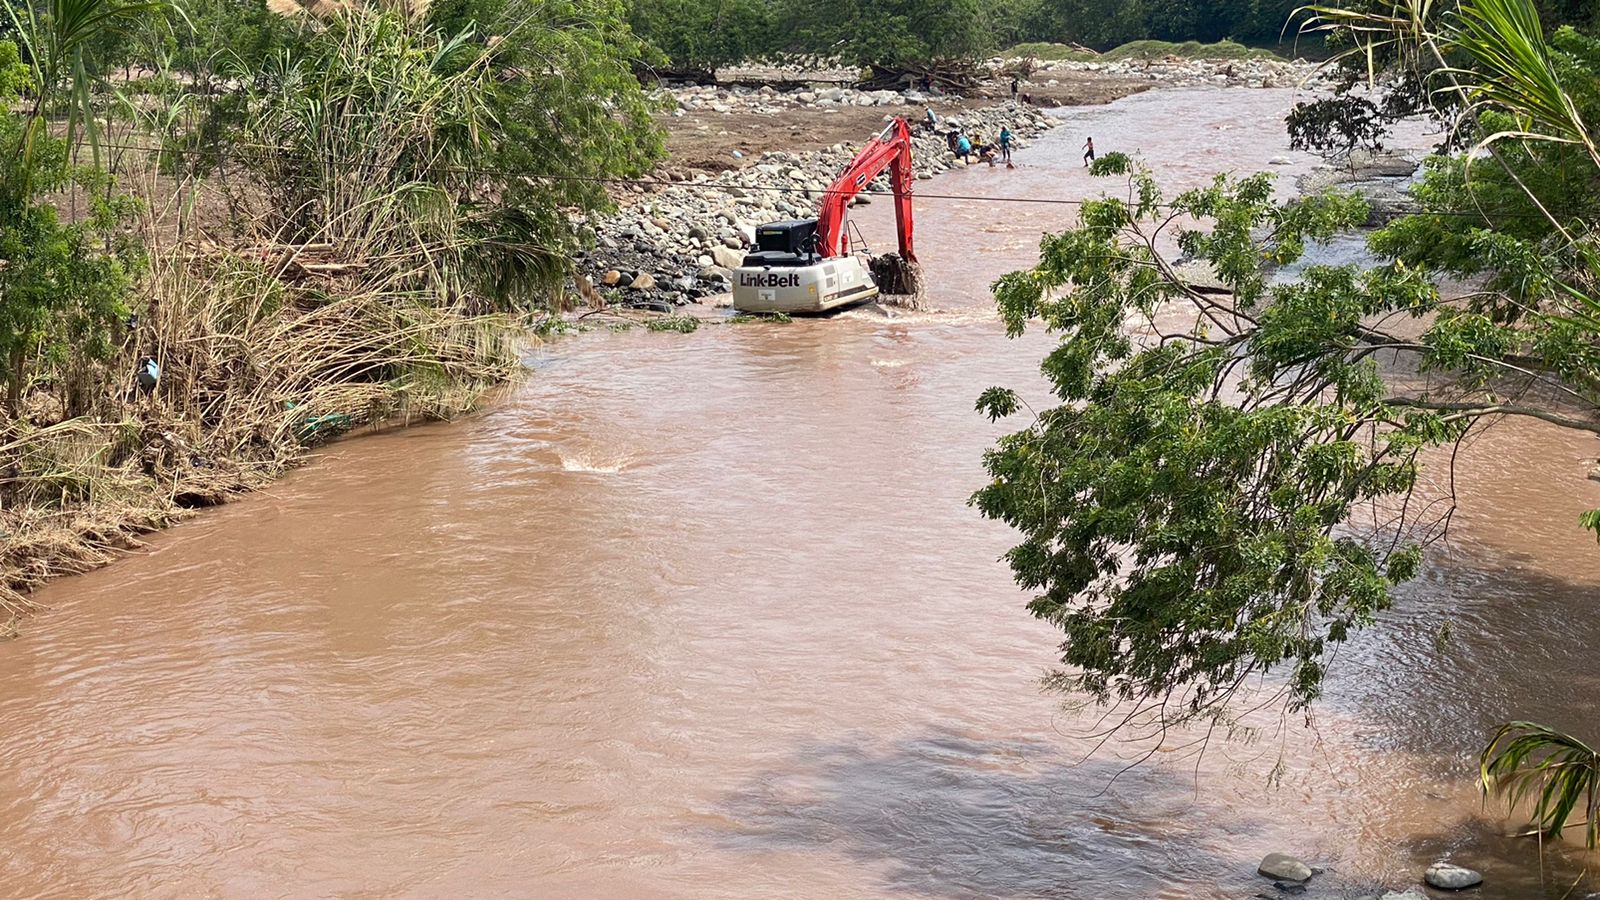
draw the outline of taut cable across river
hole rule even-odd
[[[1507,718],[1600,713],[1595,669],[1578,665],[1600,641],[1593,544],[1567,525],[1597,501],[1572,488],[1588,447],[1564,432],[1519,422],[1488,428],[1456,463],[1464,499],[1452,539],[1388,617],[1417,627],[1374,630],[1342,651],[1314,729],[1293,721],[1190,754],[1176,735],[1137,768],[1130,748],[1097,747],[1097,718],[1039,690],[1058,633],[1030,617],[1001,557],[1015,537],[965,504],[983,479],[979,456],[1001,431],[971,409],[990,384],[1034,385],[1048,336],[1007,341],[986,289],[995,276],[1034,262],[1040,233],[1069,225],[1073,208],[930,199],[918,208],[920,252],[939,312],[886,318],[876,313],[674,335],[592,333],[532,354],[533,377],[495,409],[471,420],[342,442],[279,486],[154,538],[150,551],[38,593],[47,610],[0,650],[0,895],[11,897],[877,897],[1246,898],[1272,886],[1254,874],[1263,854],[1284,850],[1329,869],[1313,890],[1350,898],[1377,884],[1411,883],[1427,863],[1452,853],[1487,875],[1483,898],[1564,897],[1583,860],[1554,857],[1542,888],[1529,842],[1497,837],[1506,824],[1478,801],[1471,758],[1488,729]],[[943,176],[938,193],[1072,199],[1104,188],[1080,168],[1077,149],[1092,131],[1102,151],[1137,151],[1175,188],[1224,172],[1261,171],[1288,149],[1282,126],[1289,90],[1152,92],[1068,117],[1007,170],[985,168]],[[887,241],[887,203],[857,215],[869,238]],[[1310,169],[1312,158],[1292,154],[1285,177]]]

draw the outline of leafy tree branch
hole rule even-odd
[[[1425,270],[1399,261],[1373,269],[1313,266],[1292,283],[1273,280],[1274,270],[1301,259],[1307,245],[1364,222],[1367,208],[1358,198],[1329,193],[1280,206],[1268,176],[1224,179],[1166,200],[1152,176],[1125,157],[1110,154],[1094,172],[1127,179],[1122,196],[1085,203],[1077,228],[1043,239],[1038,266],[1000,278],[994,289],[1002,317],[1013,336],[1038,323],[1060,338],[1041,366],[1058,401],[985,455],[991,482],[972,497],[981,512],[1016,527],[1022,541],[1006,556],[1021,586],[1036,593],[1029,609],[1063,630],[1059,683],[1099,700],[1159,709],[1167,723],[1226,716],[1243,684],[1271,675],[1292,710],[1305,710],[1318,697],[1331,651],[1391,605],[1393,587],[1417,574],[1425,546],[1445,534],[1454,498],[1414,496],[1425,461],[1459,443],[1476,423],[1503,415],[1527,415],[1565,427],[1600,433],[1594,396],[1518,361],[1560,340],[1560,318],[1534,314],[1506,322],[1491,313],[1512,301],[1496,290],[1443,298]],[[1173,247],[1215,274],[1226,290],[1200,290],[1169,257]],[[995,387],[977,405],[994,419],[1015,416],[1023,407],[1015,391]],[[1545,369],[1594,379],[1600,371],[1569,356]]]

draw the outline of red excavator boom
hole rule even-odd
[[[914,263],[912,201],[914,177],[912,166],[912,132],[905,118],[896,117],[862,149],[824,194],[818,218],[818,251],[825,259],[847,255],[845,228],[846,210],[850,201],[887,169],[890,175],[894,196],[900,256],[908,263]]]

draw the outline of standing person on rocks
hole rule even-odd
[[[1092,135],[1086,141],[1084,159],[1085,167],[1089,167],[1096,158],[1096,153]]]
[[[1013,168],[1011,159],[1013,138],[1012,134],[1007,126],[1002,126],[999,136],[999,141],[1000,159],[1007,164],[1008,168]]]
[[[937,133],[938,122],[938,118],[931,105],[925,108],[925,116],[924,123],[929,133]]]
[[[1011,80],[1010,85],[1010,89],[1011,99],[1013,103],[1016,103],[1018,99],[1020,87],[1020,83],[1018,78],[1014,76]]]
[[[970,162],[970,157],[973,151],[973,147],[972,143],[966,135],[962,134],[958,136],[957,143],[956,154],[965,163]]]

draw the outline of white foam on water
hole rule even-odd
[[[622,472],[632,460],[624,456],[597,457],[588,453],[574,453],[560,452],[563,471],[596,474],[616,474]]]

